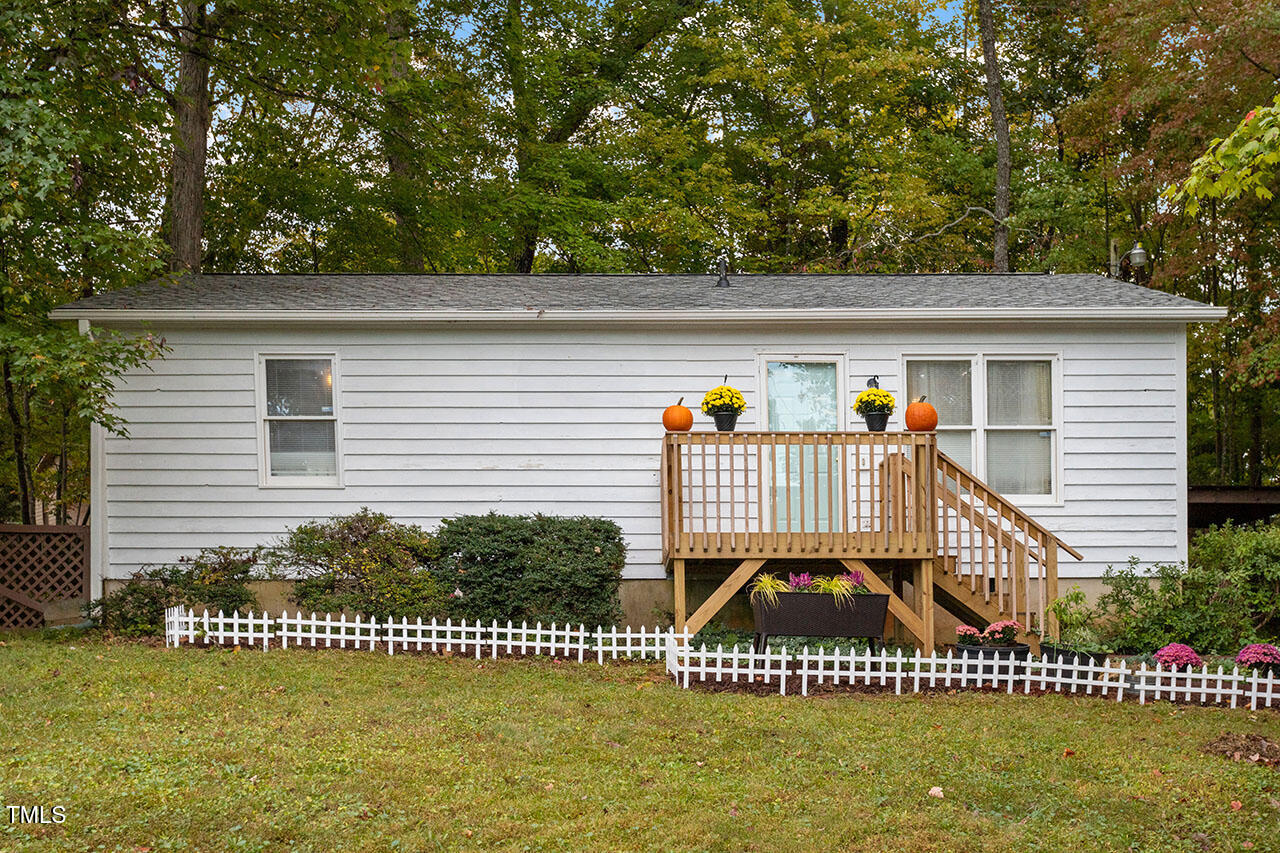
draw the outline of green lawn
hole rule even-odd
[[[65,824],[14,826],[0,810],[0,850],[413,850],[484,848],[518,850],[1194,850],[1280,850],[1280,771],[1200,753],[1203,744],[1226,731],[1280,737],[1280,714],[1119,704],[1096,699],[983,695],[779,697],[683,691],[668,683],[661,667],[437,658],[349,651],[230,652],[8,637],[0,656],[0,805],[65,805]],[[931,785],[943,788],[943,800],[928,796]]]

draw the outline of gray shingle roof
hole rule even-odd
[[[717,288],[715,275],[482,275],[340,274],[294,275],[207,274],[151,283],[97,295],[62,307],[54,316],[80,316],[85,311],[100,312],[334,312],[653,311],[783,311],[833,309],[916,309],[1192,309],[1205,307],[1189,299],[1092,274],[780,275],[733,275],[729,288]]]

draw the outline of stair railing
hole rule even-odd
[[[937,453],[938,488],[937,565],[958,585],[981,598],[1003,618],[1019,621],[1026,629],[1057,630],[1047,606],[1058,597],[1058,552],[1060,548],[1080,561],[1084,556],[941,451]]]

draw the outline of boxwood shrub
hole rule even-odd
[[[560,517],[541,515],[506,516],[492,513],[452,518],[442,523],[436,535],[440,554],[438,567],[442,580],[462,593],[454,602],[455,612],[464,618],[504,622],[521,620],[591,625],[613,625],[621,620],[619,589],[626,551],[619,526],[611,520],[589,517]]]

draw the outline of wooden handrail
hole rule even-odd
[[[1055,541],[1057,545],[1078,560],[1084,560],[1083,555],[1064,541],[1054,533],[1008,501],[999,493],[939,449],[937,453],[940,470],[948,465],[955,469],[991,497],[1013,509],[1022,524]]]
[[[938,552],[947,571],[956,583],[969,586],[970,594],[982,599],[1003,618],[1012,618],[1031,628],[1033,615],[1040,629],[1054,630],[1052,615],[1047,606],[1058,596],[1057,555],[1059,547],[1081,560],[1082,555],[943,452],[937,454],[938,497]],[[1037,582],[1033,599],[1031,582]]]

